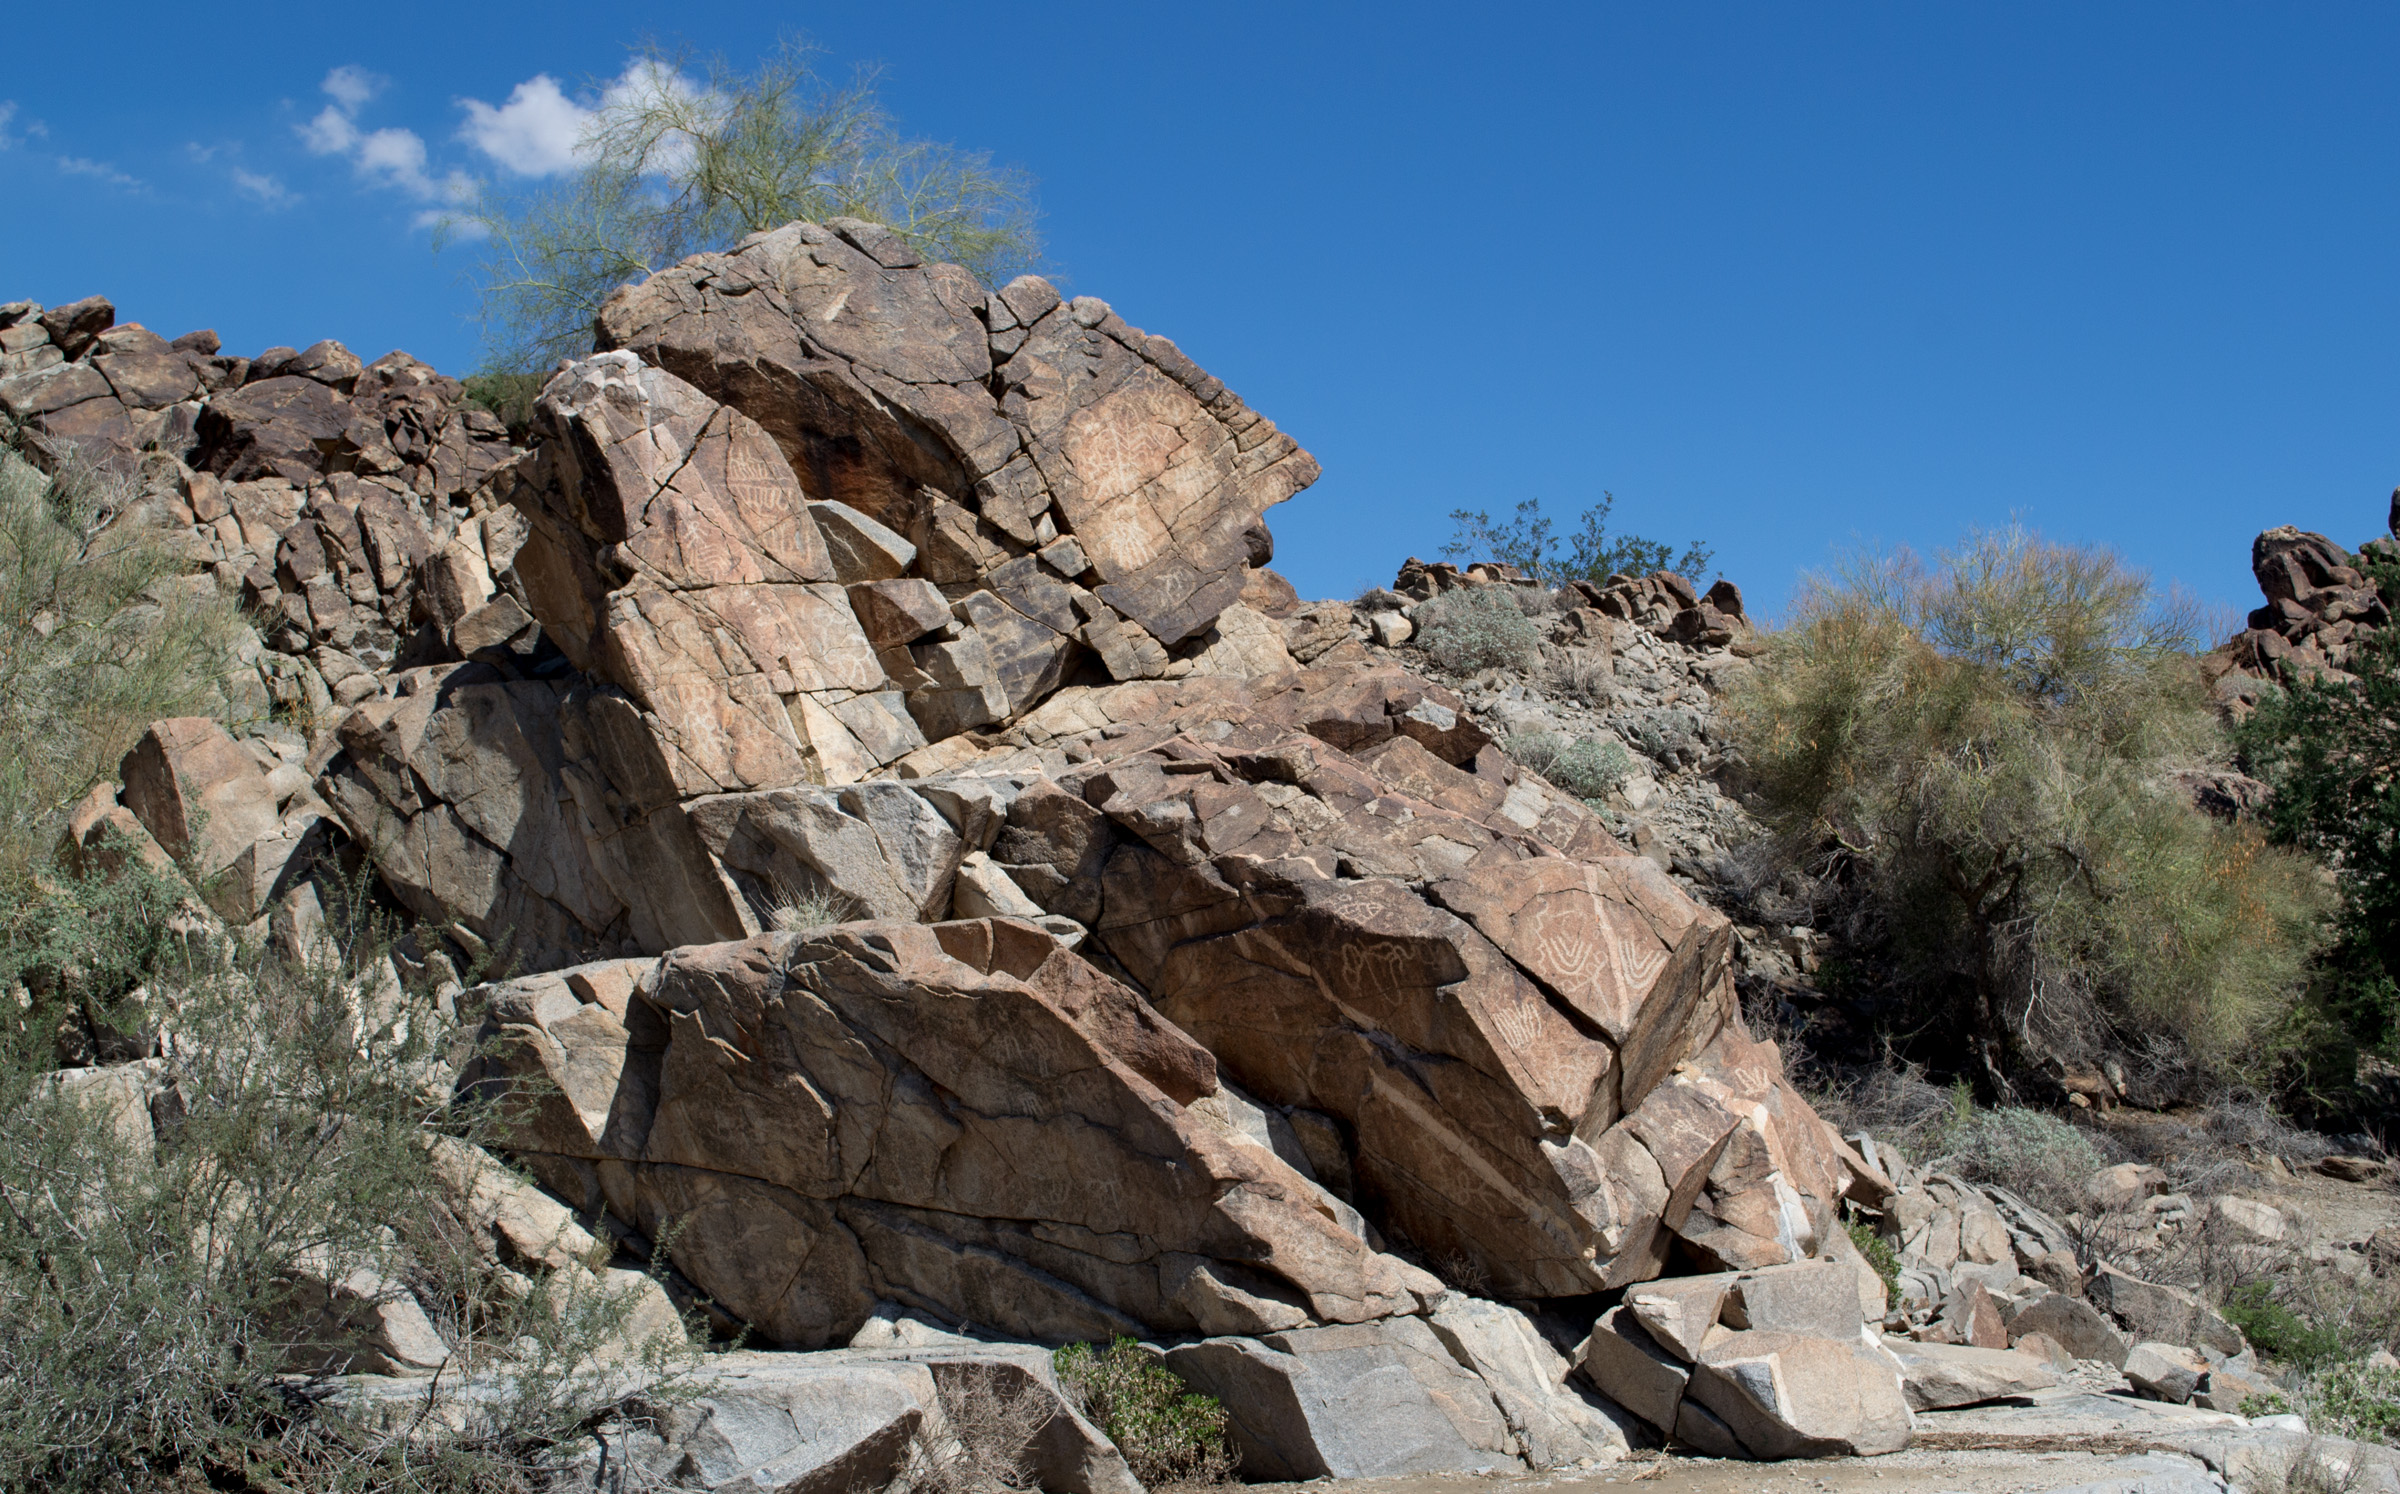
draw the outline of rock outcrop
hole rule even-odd
[[[86,834],[128,815],[160,846],[236,872],[219,913],[236,925],[295,927],[309,836],[361,855],[418,923],[411,955],[429,975],[501,960],[518,978],[449,999],[486,1019],[461,1091],[527,1090],[515,1155],[567,1208],[673,1268],[722,1320],[793,1351],[836,1351],[901,1309],[1019,1339],[1175,1338],[1169,1364],[1241,1405],[1244,1462],[1272,1475],[1554,1466],[1615,1456],[1638,1422],[1573,1383],[1556,1311],[1675,1272],[1811,1271],[1850,1294],[1849,1332],[1791,1328],[1760,1302],[1725,1354],[1694,1316],[1683,1360],[1695,1385],[1654,1430],[1761,1457],[1892,1446],[1907,1433],[1898,1370],[1854,1330],[1874,1315],[1838,1212],[1893,1185],[1812,1113],[1738,1015],[1733,927],[1678,883],[1675,862],[1501,750],[1457,692],[1395,663],[1382,626],[1340,603],[1303,603],[1272,571],[1263,513],[1314,478],[1310,457],[1167,342],[1029,276],[991,292],[867,224],[790,225],[619,292],[600,316],[601,350],[547,381],[525,446],[413,359],[361,363],[334,343],[242,361],[113,328],[105,304],[6,312],[0,403],[98,459],[126,464],[205,569],[264,615],[252,748],[203,723],[163,723],[127,763],[123,801],[84,806]],[[1738,591],[1658,575],[1590,588],[1560,624],[1632,658],[1738,660],[1748,644]],[[927,1416],[920,1386],[876,1400],[863,1447]],[[1462,579],[1421,566],[1428,595]]]
[[[2216,653],[2220,673],[2232,671],[2233,679],[2219,683],[2219,696],[2238,705],[2251,697],[2243,678],[2285,682],[2323,676],[2344,677],[2358,643],[2390,623],[2390,602],[2364,570],[2370,553],[2386,561],[2400,560],[2400,491],[2394,491],[2390,531],[2369,541],[2356,556],[2325,536],[2286,525],[2260,533],[2252,547],[2252,568],[2266,602],[2247,616],[2248,627],[2223,644]]]

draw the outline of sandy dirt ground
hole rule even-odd
[[[1433,1476],[1249,1486],[1254,1490],[1288,1494],[1564,1494],[1822,1494],[2028,1494],[2173,1473],[2200,1474],[2198,1462],[2165,1454],[2131,1456],[2060,1451],[1914,1449],[1882,1457],[1767,1464],[1665,1456],[1576,1473],[1509,1477]]]

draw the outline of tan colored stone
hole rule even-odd
[[[1912,1424],[1897,1365],[1854,1335],[1846,1341],[1772,1332],[1736,1332],[1707,1349],[1693,1371],[1689,1394],[1721,1418],[1753,1456],[1769,1459],[1880,1454],[1907,1446]]]
[[[1652,862],[1635,855],[1593,861],[1554,858],[1464,869],[1433,887],[1432,896],[1470,921],[1514,960],[1608,1036],[1620,1053],[1624,1104],[1636,1107],[1670,1067],[1684,1057],[1689,1025],[1705,983],[1722,968],[1730,947],[1730,924],[1720,915],[1682,896]]]
[[[2052,1367],[2036,1354],[2002,1349],[1924,1343],[1886,1335],[1882,1340],[1885,1351],[1900,1363],[1908,1406],[1915,1411],[1936,1411],[2024,1396],[2056,1385],[2060,1379]]]
[[[163,850],[178,859],[188,861],[205,882],[226,870],[254,842],[277,833],[282,820],[274,786],[265,768],[212,720],[194,717],[155,721],[120,763],[124,802]]]
[[[1144,1324],[1223,1333],[1414,1312],[1441,1290],[1431,1279],[1373,1251],[1319,1209],[1320,1190],[1269,1153],[1233,1141],[1184,1107],[1215,1089],[1214,1062],[1135,997],[1026,924],[987,920],[937,925],[879,924],[678,951],[645,984],[633,1012],[658,1037],[614,1039],[618,1080],[603,1102],[607,1039],[589,1048],[601,1065],[579,1071],[563,1040],[567,1028],[614,1025],[605,1008],[578,1002],[564,982],[494,1000],[495,1016],[551,1073],[574,1114],[545,1108],[527,1152],[560,1142],[617,1157],[638,1144],[635,1166],[590,1157],[610,1204],[648,1231],[681,1217],[677,1262],[704,1290],[781,1342],[847,1341],[877,1297],[895,1289],[951,1315],[1034,1337],[1092,1336]]]

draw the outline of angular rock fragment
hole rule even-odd
[[[1498,1473],[1518,1468],[1516,1438],[1483,1381],[1459,1364],[1421,1319],[1401,1317],[1374,1323],[1272,1334],[1262,1340],[1216,1338],[1168,1350],[1166,1366],[1225,1407],[1245,1479],[1293,1481],[1324,1477],[1365,1478],[1434,1473]]]
[[[1882,1346],[1901,1366],[1907,1403],[1913,1411],[1936,1411],[2023,1396],[2058,1384],[2057,1373],[2032,1353],[1920,1342],[1886,1336]]]
[[[1693,1370],[1689,1395],[1717,1415],[1753,1456],[1766,1459],[1870,1455],[1906,1447],[1912,1423],[1896,1365],[1854,1336],[1846,1341],[1760,1331],[1732,1333],[1705,1351]]]

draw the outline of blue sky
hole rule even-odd
[[[1448,511],[1538,498],[1563,520],[1609,489],[1621,526],[1677,541],[1701,536],[1763,613],[1781,606],[1797,574],[1860,542],[1935,547],[2014,516],[2058,538],[2106,543],[2214,605],[2252,606],[2246,547],[2257,529],[2289,521],[2353,544],[2379,531],[2400,469],[2400,281],[2400,8],[2171,4],[1555,6],[1145,4],[654,6],[40,6],[11,18],[13,67],[0,83],[0,299],[110,294],[124,316],[170,334],[213,325],[235,352],[334,335],[368,358],[398,346],[459,373],[477,359],[462,252],[434,253],[420,221],[455,180],[544,164],[542,123],[615,77],[645,35],[749,60],[797,27],[843,64],[882,63],[884,100],[911,132],[990,150],[1038,176],[1049,251],[1062,280],[1179,343],[1317,454],[1327,476],[1273,516],[1280,567],[1308,594],[1346,594],[1448,538]]]

